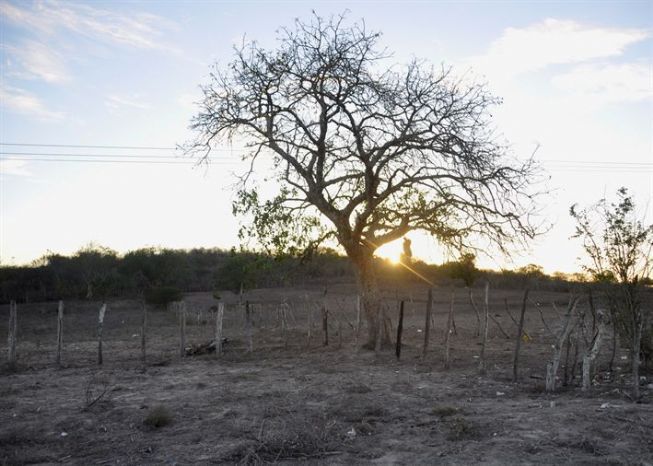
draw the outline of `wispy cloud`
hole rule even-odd
[[[20,160],[5,160],[0,157],[0,174],[4,175],[25,176],[32,176],[32,174],[26,167],[28,162]]]
[[[17,26],[21,27],[47,35],[53,35],[62,30],[68,31],[95,40],[145,49],[157,49],[172,52],[178,50],[163,40],[164,32],[177,27],[173,22],[152,14],[139,12],[132,12],[125,14],[74,3],[60,3],[47,0],[43,0],[32,4],[26,4],[19,6],[5,2],[0,2],[0,16]]]
[[[138,95],[130,96],[122,96],[113,94],[106,97],[105,104],[108,107],[112,109],[117,109],[123,107],[129,107],[137,109],[145,109],[149,108],[149,105],[141,101]]]
[[[59,83],[71,80],[70,75],[65,64],[64,58],[57,52],[50,47],[34,40],[29,40],[15,46],[6,44],[0,46],[7,54],[10,58],[5,63],[7,76],[17,77],[24,79],[37,79],[52,83]]]
[[[66,117],[64,113],[51,110],[35,95],[22,89],[5,85],[0,86],[0,107],[4,110],[29,116],[46,121],[59,121]]]
[[[552,84],[557,88],[563,91],[572,93],[582,98],[587,98],[597,101],[605,102],[624,101],[634,101],[653,98],[653,70],[650,64],[640,63],[632,63],[614,64],[604,63],[602,64],[590,64],[578,65],[566,73],[558,75],[552,78]]]
[[[506,28],[500,37],[491,44],[486,54],[472,60],[473,66],[479,66],[482,70],[491,69],[508,76],[539,70],[552,65],[580,63],[595,59],[618,56],[622,54],[626,47],[650,37],[650,32],[641,29],[601,27],[583,24],[572,20],[549,19],[521,28]]]

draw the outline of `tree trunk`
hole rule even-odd
[[[376,346],[377,336],[379,336],[382,348],[387,348],[391,346],[391,339],[383,324],[381,314],[381,303],[380,294],[372,253],[352,262],[356,267],[361,304],[366,318],[368,331],[367,340],[363,347],[369,350],[374,350]]]

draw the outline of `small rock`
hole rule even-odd
[[[496,396],[503,396],[506,394],[503,392],[497,391],[496,394]]]
[[[63,437],[69,436],[68,435],[68,433],[66,432],[61,432],[60,436]]]
[[[550,404],[550,408],[554,408],[556,407],[556,403],[555,401],[551,401]]]

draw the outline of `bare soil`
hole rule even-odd
[[[554,394],[543,393],[545,366],[551,355],[553,338],[542,321],[557,331],[560,319],[550,303],[555,302],[562,313],[569,296],[548,292],[531,292],[532,301],[542,303],[543,314],[530,302],[526,316],[527,338],[521,342],[518,383],[511,382],[516,329],[504,308],[507,299],[513,316],[518,318],[521,292],[492,290],[490,310],[511,338],[507,340],[490,320],[487,375],[479,376],[480,338],[476,336],[476,318],[464,290],[456,290],[456,331],[451,340],[451,369],[443,370],[443,345],[450,293],[446,288],[436,292],[434,328],[427,358],[421,359],[426,291],[418,288],[387,292],[387,313],[396,329],[398,299],[407,299],[401,360],[388,350],[377,354],[359,349],[362,338],[357,343],[355,297],[352,286],[330,287],[326,302],[330,312],[330,346],[323,346],[320,290],[289,289],[257,290],[246,295],[254,311],[254,353],[247,353],[242,314],[233,295],[225,294],[225,355],[180,356],[178,317],[170,310],[148,310],[148,355],[145,367],[140,360],[140,306],[129,300],[109,302],[104,331],[104,364],[98,367],[96,333],[98,303],[66,302],[63,367],[55,366],[56,302],[19,305],[18,368],[0,373],[0,464],[234,464],[307,462],[311,464],[578,464],[653,465],[653,412],[651,380],[642,380],[643,399],[637,404],[629,400],[627,353],[619,349],[613,373],[604,371],[610,356],[609,343],[602,351],[598,374],[590,392],[581,392],[576,378]],[[207,343],[213,336],[212,299],[209,294],[188,295],[187,343]],[[279,304],[285,300],[291,308],[288,333],[283,335],[278,318]],[[8,306],[0,308],[0,334],[6,334]],[[313,313],[312,341],[307,338],[309,308]],[[474,290],[477,303],[482,303],[481,290]]]

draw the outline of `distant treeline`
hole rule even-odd
[[[100,299],[108,297],[135,297],[158,289],[177,290],[181,292],[247,289],[265,287],[295,286],[350,282],[355,280],[354,273],[348,259],[331,250],[323,250],[308,257],[273,257],[257,253],[217,249],[202,249],[180,250],[157,248],[143,248],[121,255],[110,249],[95,245],[89,245],[71,256],[48,254],[28,266],[5,266],[0,268],[0,301],[18,300],[22,302],[67,299]],[[418,274],[439,285],[472,285],[488,279],[497,287],[507,288],[531,286],[560,289],[567,289],[570,285],[565,276],[546,276],[539,267],[533,265],[514,271],[480,271],[475,268],[472,255],[464,260],[437,265],[416,261],[410,266],[418,273],[413,273],[404,268],[379,258],[379,279],[383,282],[419,282]]]

